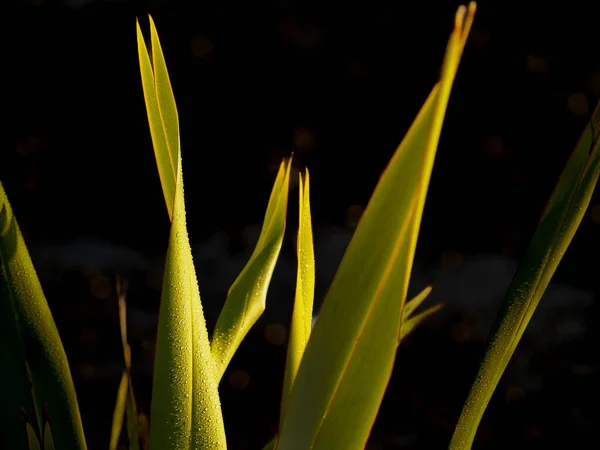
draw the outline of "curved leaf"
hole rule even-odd
[[[138,54],[146,104],[156,158],[166,203],[172,223],[164,277],[159,319],[153,386],[150,437],[150,448],[158,450],[178,450],[208,448],[215,449],[226,448],[224,427],[217,388],[218,380],[208,338],[186,225],[182,172],[177,110],[158,36],[153,22],[150,18],[153,65],[151,64],[141,31],[137,22]]]
[[[450,445],[451,450],[467,450],[471,448],[477,429],[494,391],[552,277],[571,241],[586,211],[597,183],[600,171],[600,102],[571,156],[553,192],[536,231],[521,263],[509,287],[503,304],[503,308],[492,331],[482,363],[464,406]]]
[[[305,351],[291,394],[276,446],[279,450],[305,449],[347,450],[364,448],[392,371],[401,328],[402,315],[423,207],[450,90],[473,18],[475,5],[471,4],[469,8],[461,7],[456,15],[456,24],[448,45],[440,82],[433,90],[381,178],[347,249],[327,295]]]
[[[40,410],[47,404],[49,415],[48,419],[53,430],[58,447],[65,450],[86,448],[83,429],[71,374],[63,346],[21,233],[2,184],[0,182],[0,261],[3,283],[3,294],[2,301],[4,310],[7,302],[11,304],[19,340],[13,344],[21,347],[27,370],[30,374],[34,406],[35,411],[27,411],[31,415],[36,414],[38,423],[42,423]],[[20,410],[12,409],[11,414],[20,414]],[[26,396],[22,401],[27,402]]]
[[[256,322],[265,309],[267,292],[281,247],[285,230],[291,159],[281,163],[271,194],[260,235],[254,250],[247,264],[229,289],[228,295],[215,327],[212,340],[212,354],[215,362],[217,379],[220,380],[230,360],[249,330]]]
[[[8,284],[4,278],[3,271],[0,269],[0,359],[5,367],[10,367],[10,370],[0,370],[0,424],[0,448],[6,448],[18,450],[25,450],[29,449],[27,433],[24,426],[27,422],[34,432],[41,437],[41,428],[38,424],[31,386],[31,381],[20,339],[17,323],[12,305]]]

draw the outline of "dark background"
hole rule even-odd
[[[3,54],[3,130],[0,146],[0,175],[30,248],[50,244],[61,246],[87,236],[136,250],[153,259],[164,258],[169,226],[150,141],[137,60],[135,17],[148,33],[147,12],[153,15],[162,43],[180,115],[189,233],[193,245],[221,231],[229,236],[228,254],[240,253],[246,224],[260,224],[279,159],[295,151],[295,169],[310,168],[314,230],[333,226],[351,228],[352,213],[365,206],[379,176],[437,78],[458,2],[407,2],[274,1],[252,2],[196,1],[90,1],[85,4],[32,0],[3,6],[4,25],[9,31]],[[560,171],[600,97],[600,45],[592,2],[577,1],[566,3],[481,1],[453,90],[426,205],[416,260],[435,268],[449,251],[467,257],[495,253],[520,258]],[[470,319],[449,312],[434,326],[423,326],[400,351],[404,369],[394,376],[373,433],[371,448],[443,448],[447,445],[483,347],[481,339],[453,340],[452,326]],[[590,448],[598,415],[588,390],[598,384],[596,330],[591,326],[580,339],[539,351],[535,368],[544,378],[543,389],[513,397],[497,394],[482,425],[476,448]],[[276,426],[285,347],[266,344],[259,325],[231,364],[252,374],[252,382],[242,389],[227,374],[221,389],[230,449],[256,449],[267,441]],[[100,308],[81,269],[51,279],[39,273],[74,368],[84,361],[93,368],[121,357],[114,295]],[[119,374],[91,377],[76,368],[74,375],[90,449],[106,448]],[[600,206],[589,210],[554,280],[598,294]],[[158,308],[159,290],[139,288],[130,301],[153,314]],[[140,373],[135,382],[142,411],[148,412],[151,379]],[[82,345],[81,328],[95,330],[94,345]],[[597,300],[585,314],[590,324],[598,324]],[[283,252],[293,254],[293,240],[287,236]],[[571,368],[582,364],[592,369],[582,376]],[[129,286],[136,292],[135,276]],[[591,205],[599,205],[597,192]]]

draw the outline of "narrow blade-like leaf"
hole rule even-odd
[[[180,151],[180,140],[178,114],[176,104],[159,38],[153,19],[149,16],[151,39],[151,46],[155,88],[161,120],[169,152],[169,157],[172,169],[177,168],[177,157]],[[174,169],[171,173],[175,174]]]
[[[150,448],[157,450],[178,450],[208,448],[215,449],[226,448],[224,427],[217,388],[218,384],[208,338],[186,225],[177,111],[157,32],[150,17],[153,64],[151,64],[140,29],[137,23],[138,51],[146,104],[156,157],[165,199],[172,223],[164,277],[159,319],[153,386],[150,438]],[[130,393],[132,380],[129,376]],[[128,405],[134,406],[133,399]]]
[[[403,311],[403,321],[407,321],[414,312],[423,302],[428,297],[432,290],[432,286],[428,286],[425,288],[411,300],[406,302]]]
[[[34,406],[35,411],[28,411],[28,414],[38,416],[46,402],[49,413],[49,421],[54,432],[57,445],[62,449],[85,449],[86,445],[71,373],[60,337],[16,220],[3,187],[0,182],[0,261],[3,283],[2,302],[9,302],[12,308],[19,340],[13,344],[20,347],[31,377]],[[11,410],[11,414],[21,414],[20,410]]]
[[[18,450],[28,450],[28,440],[24,426],[25,421],[31,422],[30,426],[41,438],[41,426],[38,421],[34,404],[30,375],[26,365],[25,355],[23,351],[10,295],[9,286],[1,269],[0,272],[0,359],[5,367],[10,367],[10,370],[0,370],[0,425],[0,448],[6,448]]]
[[[178,118],[173,96],[157,33],[151,18],[151,37],[154,68],[150,57],[138,21],[136,21],[138,55],[144,96],[155,156],[165,200],[170,219],[173,215],[173,204],[175,195],[177,160],[179,152],[179,139]],[[155,82],[155,70],[158,74]]]
[[[281,406],[281,417],[283,417],[289,395],[299,367],[304,351],[309,339],[312,326],[312,319],[315,283],[315,269],[312,226],[311,222],[309,180],[309,174],[307,169],[304,183],[301,175],[299,179],[299,223],[297,239],[297,255],[298,263],[295,299],[290,332],[290,338],[288,347]]]
[[[451,450],[467,450],[471,448],[478,426],[494,391],[555,271],[570,243],[586,211],[598,181],[600,169],[600,102],[588,125],[585,129],[559,180],[543,214],[537,229],[507,292],[501,312],[490,336],[486,352],[461,414],[450,445]]]
[[[399,337],[400,341],[409,334],[423,321],[428,317],[443,308],[441,304],[431,306],[424,311],[418,314],[414,314],[415,310],[419,307],[432,291],[432,287],[429,286],[424,289],[412,299],[406,302],[402,313],[403,315]]]
[[[291,159],[281,163],[270,197],[261,232],[257,243],[249,261],[230,288],[224,305],[216,324],[212,340],[212,353],[215,362],[217,379],[220,380],[234,353],[250,329],[258,319],[265,309],[267,292],[281,247],[285,231]]]
[[[128,377],[125,370],[122,375],[117,394],[117,398],[113,414],[109,447],[110,450],[117,450],[122,429],[122,426],[125,415],[128,393]]]
[[[420,313],[411,316],[407,319],[404,319],[401,327],[400,336],[400,341],[413,331],[416,327],[426,319],[441,309],[444,305],[438,304],[432,306],[428,308],[424,311]]]
[[[55,450],[54,440],[53,437],[50,425],[49,423],[46,423],[44,429],[44,450]]]
[[[475,5],[471,4],[468,11],[462,6],[457,15],[456,26],[450,38],[439,84],[434,88],[381,178],[348,247],[330,288],[306,348],[289,401],[276,446],[280,450],[305,449],[342,450],[363,449],[365,445],[392,371],[401,327],[402,315],[424,202],[451,87],[474,14]]]
[[[32,426],[28,423],[26,423],[26,430],[29,448],[29,450],[42,450],[40,446],[40,443],[38,438]]]
[[[218,384],[214,368],[186,226],[183,185],[181,170],[181,158],[179,155],[177,183],[169,243],[166,261],[159,318],[153,385],[150,434],[150,450],[226,449],[224,426],[217,388]]]

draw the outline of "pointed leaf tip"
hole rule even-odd
[[[211,344],[212,352],[216,366],[217,379],[221,378],[234,353],[250,329],[262,314],[265,308],[267,292],[279,254],[283,240],[285,229],[291,165],[291,158],[286,158],[281,163],[271,194],[265,215],[261,232],[254,250],[248,262],[229,290],[228,295],[215,327]]]
[[[298,191],[299,205],[299,221],[297,239],[297,274],[296,289],[287,354],[281,408],[281,417],[284,417],[288,399],[291,392],[300,363],[311,333],[315,283],[315,265],[310,205],[310,184],[308,168],[304,174],[299,173],[299,187]]]
[[[283,450],[359,449],[365,445],[392,371],[401,330],[402,316],[422,214],[438,142],[452,85],[458,66],[470,22],[467,14],[465,30],[460,34],[455,31],[451,34],[444,60],[440,82],[435,86],[380,179],[349,244],[325,299],[303,356],[282,422],[276,448]]]

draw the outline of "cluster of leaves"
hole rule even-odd
[[[442,305],[415,312],[431,291],[429,287],[407,302],[408,285],[429,182],[449,96],[475,12],[474,3],[457,11],[455,25],[449,40],[440,77],[380,179],[341,262],[314,327],[312,323],[315,274],[310,205],[310,180],[308,170],[299,176],[298,271],[282,394],[279,432],[264,449],[292,450],[364,448],[393,369],[398,345],[407,334]],[[155,449],[226,449],[226,435],[217,387],[235,351],[266,308],[267,292],[285,233],[292,158],[282,160],[269,200],[260,236],[248,263],[231,287],[211,338],[206,327],[186,225],[178,113],[158,35],[150,17],[150,53],[137,24],[138,53],[143,88],[154,151],[171,226],[161,298],[152,395],[149,442],[143,445],[131,376],[131,356],[126,334],[124,290],[118,291],[125,367],[118,392],[109,447],[116,450],[125,420],[131,450],[148,446]],[[2,444],[15,449],[40,448],[85,449],[86,445],[71,376],[62,344],[4,190],[0,184],[0,245],[2,298],[0,302],[0,358],[12,370],[2,371],[0,400],[3,425],[10,431]],[[505,299],[506,308],[499,319],[450,445],[451,449],[469,449],[486,406],[539,301],[582,218],[598,180],[600,165],[600,105],[570,158]]]

